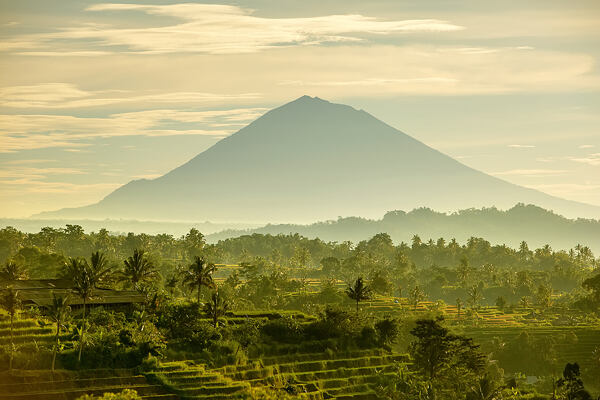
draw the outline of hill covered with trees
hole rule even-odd
[[[495,208],[467,209],[452,213],[444,213],[425,208],[420,208],[409,212],[399,211],[391,211],[385,214],[383,218],[378,220],[354,217],[349,217],[306,225],[290,224],[271,224],[260,228],[241,230],[227,230],[207,236],[208,241],[215,242],[222,239],[255,233],[278,235],[282,234],[297,233],[303,236],[330,241],[361,241],[381,232],[387,232],[395,242],[410,241],[413,235],[418,234],[423,240],[442,238],[464,241],[473,236],[484,237],[494,244],[504,244],[517,247],[521,241],[526,241],[533,246],[540,247],[548,244],[557,249],[568,249],[580,244],[588,246],[597,252],[600,251],[600,221],[591,219],[569,219],[534,205],[518,204],[505,211]]]

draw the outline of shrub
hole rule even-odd
[[[369,326],[364,326],[361,331],[360,335],[357,339],[357,343],[359,347],[364,348],[371,348],[376,346],[378,341],[378,336],[376,331],[373,327]]]
[[[101,396],[87,395],[87,394],[78,398],[77,400],[140,400],[142,399],[135,390],[126,389],[119,393],[105,393]]]
[[[279,342],[286,343],[295,343],[302,339],[303,333],[302,327],[297,320],[290,316],[283,316],[282,318],[276,319],[268,322],[263,325],[261,331],[272,339]]]

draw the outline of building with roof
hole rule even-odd
[[[8,283],[4,282],[0,284],[4,288],[11,287],[19,292],[19,296],[24,306],[37,306],[41,308],[47,308],[52,304],[53,294],[57,295],[70,296],[69,303],[72,308],[77,308],[83,305],[83,300],[74,290],[71,281],[67,279],[36,279],[34,280],[19,280]],[[111,307],[126,306],[145,302],[145,296],[136,291],[124,290],[117,290],[106,288],[95,288],[92,297],[86,301],[86,306],[94,307],[96,306]]]

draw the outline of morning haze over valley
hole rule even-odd
[[[599,5],[592,1],[479,2],[474,0],[281,2],[255,0],[179,3],[156,0],[109,3],[92,0],[51,2],[0,1],[0,396],[11,400],[339,399],[444,400],[600,399],[600,142]]]

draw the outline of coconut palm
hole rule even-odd
[[[483,284],[481,283],[477,285],[474,285],[467,290],[467,293],[469,297],[468,301],[472,308],[479,308],[479,306],[480,302],[484,299],[483,292]]]
[[[193,263],[189,266],[183,279],[183,283],[193,289],[197,289],[197,302],[200,303],[200,294],[202,286],[209,288],[216,288],[212,276],[212,275],[216,270],[216,265],[209,263],[202,257],[196,256]]]
[[[85,259],[75,258],[70,258],[65,265],[63,275],[72,281],[73,291],[83,300],[83,313],[82,317],[83,323],[81,331],[78,360],[80,362],[84,341],[86,322],[86,306],[88,301],[93,297],[94,289],[103,281],[109,278],[111,271],[103,254],[98,251],[92,254],[89,264]]]
[[[69,277],[72,281],[73,287],[73,291],[83,300],[83,323],[80,338],[80,343],[78,361],[80,361],[84,342],[84,338],[86,321],[86,305],[92,296],[96,284],[96,280],[94,275],[94,271],[84,259],[70,258],[65,265],[65,276]]]
[[[14,349],[13,332],[14,324],[14,318],[20,308],[21,304],[18,291],[12,290],[14,289],[10,287],[6,289],[0,298],[0,305],[9,313],[10,319],[10,329],[11,351],[9,366],[9,369],[12,370],[13,357]]]
[[[362,277],[358,277],[352,285],[349,285],[345,292],[346,292],[347,296],[356,302],[356,311],[358,315],[359,309],[359,302],[361,301],[370,300],[372,291],[370,287],[365,284]]]
[[[124,261],[124,268],[121,272],[121,279],[134,287],[136,290],[140,290],[140,284],[148,281],[156,277],[158,273],[153,263],[145,255],[145,251],[142,249],[135,249],[132,256]]]
[[[219,318],[225,315],[229,309],[229,303],[220,296],[218,291],[215,290],[212,294],[209,302],[204,305],[204,311],[207,316],[213,320],[213,324],[214,328],[217,328]]]
[[[18,280],[27,279],[28,275],[24,267],[16,262],[11,260],[10,260],[5,263],[4,267],[0,271],[0,280],[8,282],[13,282]]]
[[[49,307],[47,311],[47,315],[52,321],[56,323],[55,345],[53,350],[52,365],[51,370],[54,371],[55,367],[56,357],[59,345],[59,338],[61,330],[62,325],[68,317],[70,312],[69,301],[69,296],[61,295],[57,296],[54,292],[52,302]]]
[[[89,266],[90,266],[93,274],[94,281],[94,285],[96,286],[104,281],[111,280],[113,271],[109,265],[104,253],[97,251],[91,255]]]

